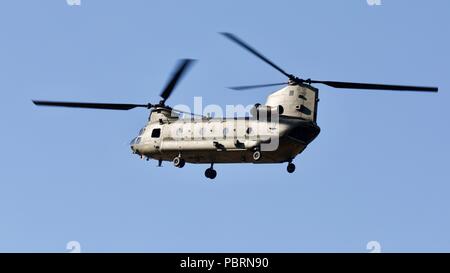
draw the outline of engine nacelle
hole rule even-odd
[[[278,107],[274,107],[266,105],[262,105],[258,103],[251,108],[250,112],[252,116],[257,118],[258,120],[263,117],[266,117],[266,121],[271,119],[271,115],[276,115],[274,114],[282,115],[284,111],[284,109],[280,104]]]

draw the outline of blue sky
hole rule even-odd
[[[382,6],[369,6],[365,0],[339,1],[130,1],[82,0],[81,6],[71,7],[63,0],[43,1],[3,1],[0,11],[0,114],[2,126],[0,137],[0,252],[65,252],[66,242],[79,241],[84,252],[267,252],[367,252],[366,243],[374,240],[380,242],[383,252],[450,251],[449,108],[449,17],[450,3],[446,1],[382,0]],[[321,134],[296,161],[297,172],[289,176],[284,165],[217,165],[218,176],[213,183],[203,177],[205,165],[190,165],[178,170],[168,163],[157,169],[155,161],[142,161],[130,153],[128,143],[145,123],[148,113],[143,108],[127,112],[42,108],[32,106],[31,99],[142,103],[155,102],[177,59],[187,57],[199,60],[168,101],[172,105],[182,103],[193,105],[193,96],[203,96],[204,104],[251,104],[264,101],[271,88],[240,93],[227,90],[225,86],[283,81],[282,75],[216,33],[220,31],[233,32],[253,45],[289,72],[306,78],[440,86],[440,93],[434,94],[336,90],[321,85],[318,123],[322,129]]]

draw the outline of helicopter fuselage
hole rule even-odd
[[[241,163],[245,162],[256,163],[279,163],[291,161],[297,155],[303,151],[306,147],[320,133],[320,128],[313,122],[299,119],[280,116],[278,124],[273,124],[267,121],[261,121],[250,118],[241,118],[209,119],[205,120],[181,119],[173,123],[149,123],[145,128],[141,130],[141,134],[132,141],[131,146],[133,152],[142,156],[163,161],[172,161],[175,157],[179,156],[189,163]],[[260,150],[262,154],[261,160],[254,160],[252,156],[255,150]]]
[[[189,163],[275,163],[290,162],[299,154],[316,138],[320,131],[316,123],[317,89],[307,85],[288,85],[288,86],[270,95],[265,105],[253,107],[252,117],[238,118],[195,118],[183,119],[163,107],[154,109],[151,114],[148,123],[131,143],[132,151],[144,158],[150,158],[162,161],[170,161],[178,157]],[[261,157],[256,159],[253,155],[255,151],[260,151]]]

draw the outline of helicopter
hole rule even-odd
[[[319,134],[321,130],[317,123],[317,111],[319,99],[319,90],[312,84],[322,84],[330,87],[342,89],[386,90],[395,91],[439,92],[437,87],[410,86],[303,79],[288,73],[234,34],[228,33],[220,33],[226,38],[243,48],[288,78],[285,82],[244,86],[229,87],[235,90],[243,90],[284,85],[283,87],[269,95],[264,105],[257,103],[250,110],[251,116],[239,117],[225,117],[217,118],[195,114],[170,107],[165,103],[171,95],[178,83],[196,60],[184,59],[180,60],[169,80],[160,94],[161,99],[158,103],[134,104],[79,102],[68,102],[33,100],[34,104],[40,106],[53,106],[79,108],[118,110],[130,110],[136,108],[145,108],[151,111],[147,122],[130,144],[131,151],[144,159],[155,159],[160,167],[163,161],[171,161],[176,168],[183,168],[186,163],[203,164],[211,165],[205,170],[205,177],[211,179],[216,178],[217,172],[214,168],[214,164],[225,163],[256,163],[260,164],[287,163],[287,173],[293,173],[296,168],[293,161]]]

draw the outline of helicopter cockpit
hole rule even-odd
[[[142,128],[139,132],[137,137],[133,138],[130,142],[130,146],[138,144],[140,144],[141,141],[141,137],[144,132],[145,132],[146,128],[144,128],[146,127]]]

